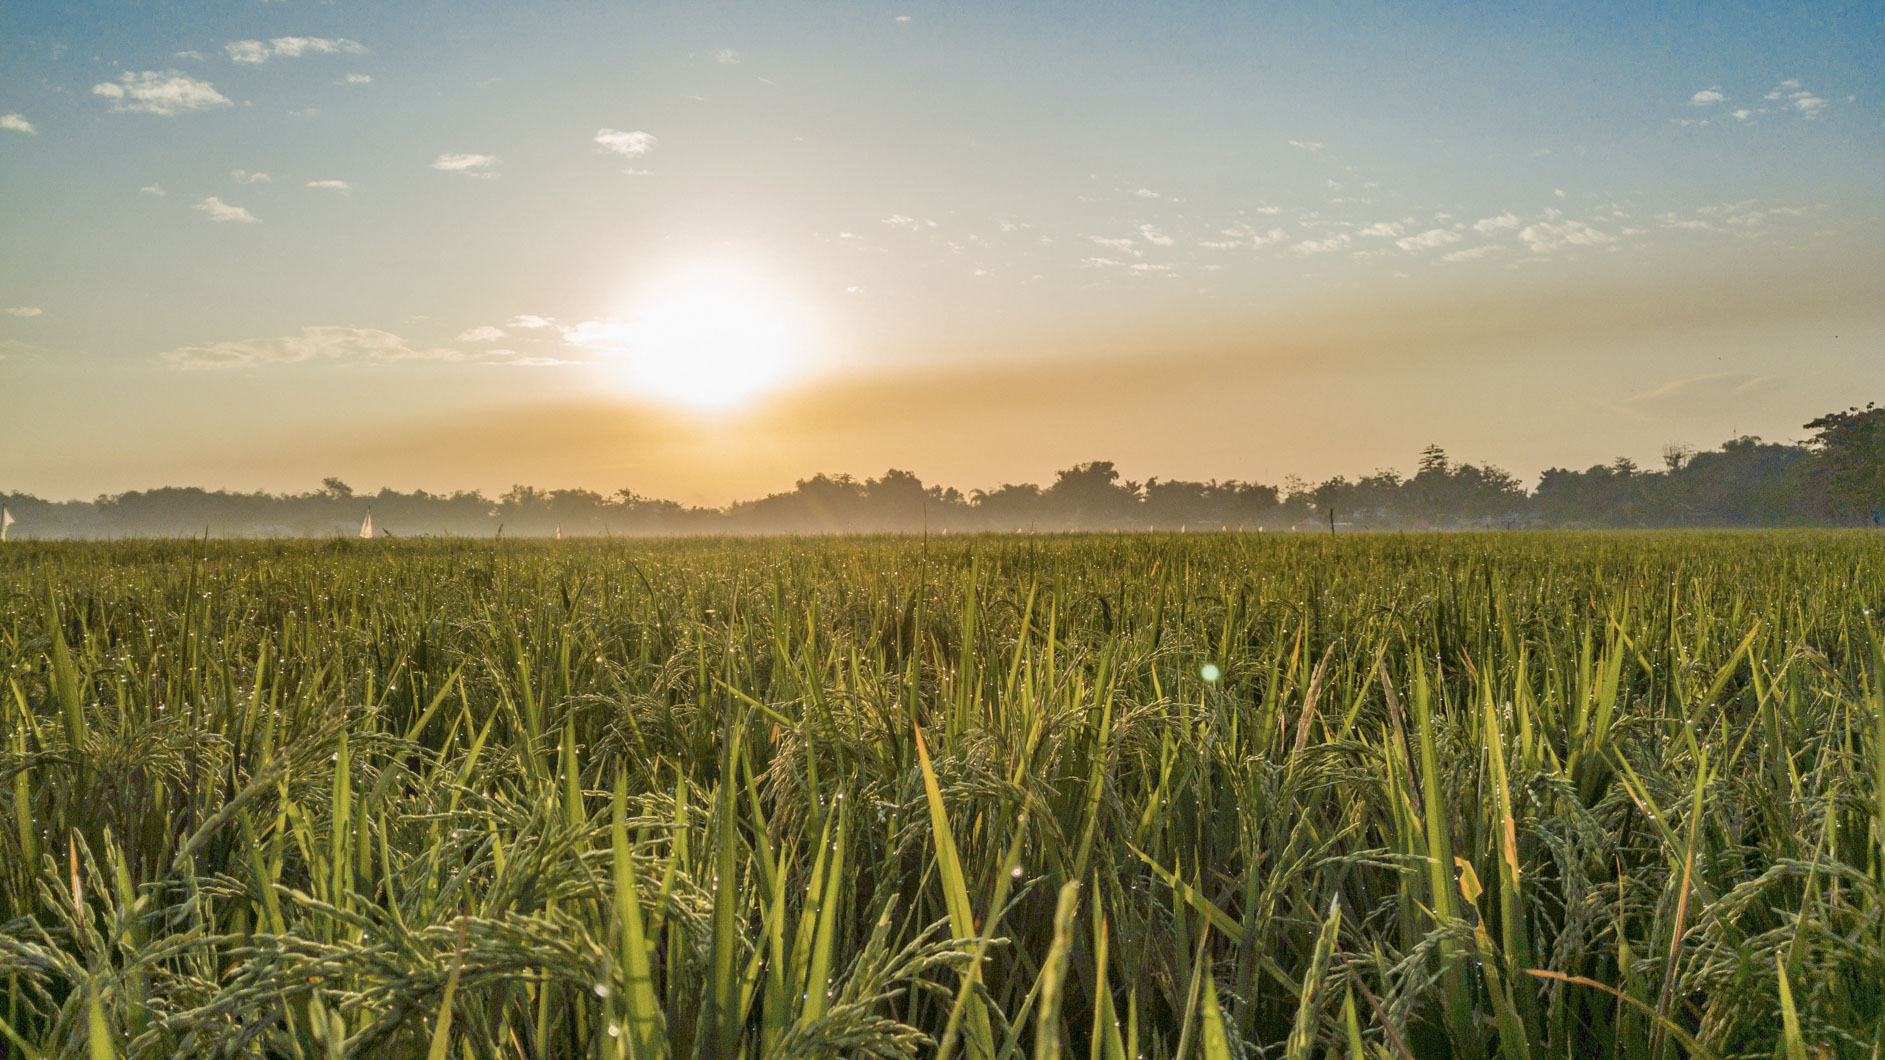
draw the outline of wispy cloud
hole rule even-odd
[[[499,160],[496,156],[476,153],[441,153],[429,167],[444,172],[459,174],[479,179],[490,179],[499,175],[491,169]]]
[[[1691,106],[1708,106],[1723,102],[1726,98],[1718,86],[1695,92],[1690,99]]]
[[[198,201],[193,208],[203,213],[215,222],[251,223],[261,222],[245,208],[227,203],[215,196],[208,196]]]
[[[348,73],[344,79],[345,84],[358,85],[370,84],[373,80],[372,76],[364,73]]]
[[[1519,237],[1533,253],[1547,253],[1568,246],[1596,246],[1615,242],[1615,236],[1574,219],[1540,221],[1525,227],[1519,232]]]
[[[330,190],[346,192],[351,190],[351,185],[346,181],[338,179],[324,179],[307,182],[306,187],[313,189]]]
[[[305,326],[299,334],[273,338],[230,341],[182,347],[162,353],[161,358],[173,368],[181,370],[232,369],[322,361],[348,363],[388,363],[413,360],[464,360],[462,352],[446,348],[416,349],[399,336],[379,329],[336,326]]]
[[[502,328],[487,325],[471,328],[458,335],[456,341],[467,342],[479,342],[483,343],[494,342],[507,336]]]
[[[736,50],[728,48],[714,50],[709,53],[710,58],[715,62],[721,65],[739,65],[741,61],[741,56]]]
[[[93,85],[92,93],[110,100],[113,112],[133,112],[168,116],[229,106],[230,102],[209,83],[175,70],[124,72],[117,81]]]
[[[164,188],[158,185],[145,185],[140,188],[140,193],[156,197],[163,197],[167,194]]]
[[[1175,242],[1174,238],[1155,225],[1149,224],[1142,224],[1139,229],[1141,236],[1146,242],[1156,246],[1167,247],[1172,246]]]
[[[1717,415],[1726,408],[1745,407],[1760,395],[1783,386],[1786,380],[1776,376],[1741,373],[1718,373],[1673,380],[1652,389],[1611,403],[1611,410],[1632,419],[1645,420],[1696,415]]]
[[[1428,249],[1433,249],[1459,242],[1464,238],[1457,232],[1449,229],[1433,228],[1419,234],[1396,239],[1396,246],[1402,250],[1410,253]]]
[[[244,40],[228,42],[223,49],[233,62],[258,65],[277,57],[286,58],[297,58],[307,54],[365,54],[368,50],[356,41],[346,39],[288,36],[266,40]]]
[[[1439,260],[1448,263],[1458,263],[1476,260],[1504,252],[1506,248],[1498,244],[1486,244],[1454,251],[1441,255]]]
[[[27,318],[42,316],[42,309],[36,306],[15,306],[5,308],[4,312],[14,317]]]
[[[0,115],[0,129],[10,130],[30,135],[36,135],[37,128],[20,113],[8,113]]]
[[[512,317],[508,323],[508,327],[530,330],[538,330],[556,327],[551,319],[532,314],[524,314]]]
[[[231,178],[238,183],[246,184],[269,183],[272,179],[268,173],[241,169],[231,171]]]
[[[1337,252],[1347,246],[1351,241],[1351,237],[1346,233],[1339,233],[1328,238],[1320,240],[1304,240],[1293,245],[1290,249],[1300,255],[1311,255]]]
[[[1495,216],[1483,218],[1474,222],[1472,226],[1475,231],[1484,234],[1490,234],[1497,231],[1511,229],[1517,229],[1522,223],[1519,217],[1507,211]]]
[[[1296,140],[1292,139],[1287,141],[1288,145],[1311,153],[1319,153],[1326,148],[1326,144],[1321,142]]]
[[[1358,230],[1357,235],[1365,237],[1392,238],[1400,236],[1403,231],[1403,225],[1399,222],[1382,221]]]

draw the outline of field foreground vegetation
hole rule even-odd
[[[1750,534],[1361,536],[1340,539],[1237,535],[672,541],[13,544],[0,556],[0,1051],[20,1056],[484,1057],[1069,1056],[1484,1057],[1877,1056],[1885,1014],[1885,662],[1874,612],[1885,605],[1885,540],[1859,532]]]

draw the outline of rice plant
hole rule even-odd
[[[11,544],[0,557],[0,1049],[22,1057],[1094,1057],[1875,1057],[1885,1033],[1885,657],[1874,612],[1885,603],[1885,547],[1874,534],[1803,531],[1749,534],[1368,536],[1172,535],[633,541]]]

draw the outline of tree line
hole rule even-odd
[[[495,499],[478,491],[358,493],[336,477],[307,493],[275,494],[169,487],[63,502],[0,492],[13,521],[13,538],[328,536],[353,534],[369,510],[381,535],[536,536],[783,533],[1119,530],[1363,530],[1880,525],[1885,522],[1885,408],[1869,405],[1815,418],[1804,442],[1776,443],[1745,435],[1706,451],[1669,446],[1660,467],[1645,468],[1626,458],[1580,470],[1549,468],[1530,491],[1513,475],[1495,466],[1456,462],[1437,445],[1423,450],[1411,477],[1386,469],[1352,480],[1340,475],[1315,484],[1292,476],[1279,486],[1243,481],[1127,480],[1111,461],[1097,460],[1061,470],[1049,485],[1013,484],[969,492],[925,483],[913,473],[894,469],[874,478],[819,474],[797,482],[793,489],[721,508],[688,506],[623,489],[607,495],[584,489],[546,490],[519,484]]]

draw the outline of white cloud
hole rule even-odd
[[[1366,237],[1391,238],[1400,236],[1403,230],[1403,225],[1398,222],[1382,221],[1369,226],[1358,231],[1358,235]]]
[[[158,185],[145,185],[139,189],[141,193],[155,197],[163,197],[167,194],[164,188]]]
[[[1320,142],[1296,140],[1292,139],[1287,142],[1290,146],[1313,153],[1318,153],[1325,149],[1326,144]]]
[[[469,329],[458,335],[456,341],[467,342],[493,342],[506,337],[506,332],[501,328],[486,325]]]
[[[35,126],[20,113],[7,113],[0,116],[0,128],[19,132],[29,135],[34,135],[37,131]]]
[[[1732,116],[1740,121],[1745,121],[1752,116],[1753,112],[1746,108],[1740,108],[1732,111]]]
[[[113,112],[134,112],[170,116],[232,105],[209,82],[197,80],[177,70],[126,72],[116,81],[93,85],[92,93],[111,100]]]
[[[351,185],[346,181],[338,179],[324,179],[307,182],[306,187],[313,189],[330,190],[346,192],[351,190]]]
[[[262,64],[275,57],[296,58],[306,54],[365,54],[367,49],[354,40],[311,37],[277,37],[268,41],[252,40],[233,41],[226,44],[224,50],[232,61],[248,64]]]
[[[906,14],[895,16],[894,21],[900,23],[907,23],[912,21],[913,16]]]
[[[1535,253],[1546,253],[1565,246],[1592,246],[1616,242],[1614,236],[1576,220],[1564,220],[1555,222],[1540,222],[1527,226],[1519,232],[1519,237]]]
[[[1346,233],[1340,233],[1323,240],[1306,240],[1296,243],[1291,249],[1301,255],[1332,253],[1340,250],[1351,241],[1351,237]]]
[[[472,153],[442,153],[429,167],[436,170],[464,175],[479,179],[487,179],[497,177],[496,173],[489,170],[499,161],[496,156]]]
[[[726,48],[710,51],[709,56],[717,63],[723,65],[740,65],[741,57],[735,49]]]
[[[373,79],[371,75],[360,73],[349,73],[344,78],[345,84],[367,84],[371,83]]]
[[[250,184],[271,182],[271,176],[265,172],[248,171],[243,169],[231,170],[231,176],[237,183]]]
[[[250,223],[261,223],[247,209],[226,203],[217,196],[209,196],[198,201],[193,208],[207,215],[212,221],[219,222]]]
[[[595,134],[593,141],[601,150],[630,159],[639,158],[653,149],[658,143],[657,137],[645,131],[626,131],[602,128]],[[637,171],[628,171],[634,175],[645,175]]]
[[[1717,86],[1695,92],[1691,97],[1690,104],[1696,106],[1706,106],[1722,102],[1726,98]]]
[[[1134,193],[1135,196],[1146,199],[1157,199],[1161,198],[1161,193],[1148,188],[1140,187]]]
[[[15,317],[28,318],[42,316],[42,310],[35,306],[16,306],[5,308],[4,312]]]
[[[395,334],[376,329],[335,326],[304,327],[299,334],[274,338],[231,341],[181,347],[160,355],[174,370],[227,369],[321,361],[364,363],[386,363],[418,359],[447,360],[464,359],[459,351],[441,348],[416,350]]]
[[[1088,238],[1094,243],[1117,250],[1130,251],[1135,245],[1135,241],[1128,237],[1108,237],[1091,234]]]
[[[1139,230],[1142,236],[1147,242],[1157,246],[1166,247],[1172,246],[1175,242],[1174,238],[1153,224],[1142,224]]]
[[[1482,234],[1490,234],[1496,231],[1507,229],[1516,229],[1521,225],[1521,219],[1508,211],[1492,217],[1483,218],[1474,222],[1472,226],[1474,230]]]
[[[1460,242],[1463,238],[1459,233],[1448,229],[1434,228],[1419,234],[1402,238],[1396,240],[1396,246],[1404,251],[1411,252],[1427,249],[1432,249]]]
[[[1439,260],[1443,262],[1454,263],[1476,260],[1498,253],[1503,252],[1506,248],[1497,244],[1488,244],[1450,252],[1441,256]]]
[[[1790,102],[1792,107],[1808,117],[1817,117],[1828,102],[1823,98],[1804,93],[1794,95]]]
[[[530,314],[526,314],[513,317],[508,323],[508,327],[530,330],[535,330],[555,327],[554,322],[541,316]]]

